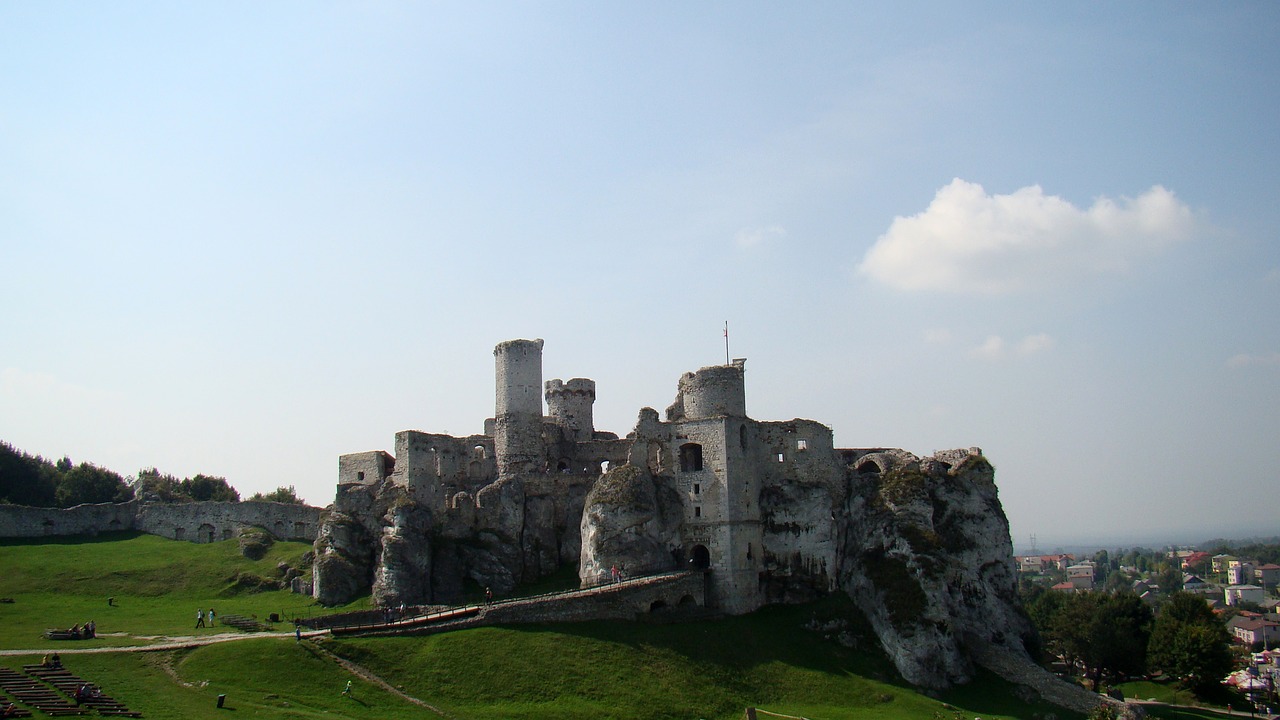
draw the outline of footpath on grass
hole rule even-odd
[[[295,632],[269,632],[252,633],[234,632],[227,632],[208,635],[176,636],[131,636],[149,644],[93,647],[89,648],[60,646],[47,648],[17,649],[0,649],[0,656],[46,655],[56,653],[62,655],[165,651],[194,647],[232,641],[274,637],[281,638],[295,638]],[[329,634],[329,630],[303,631],[300,636],[307,638]]]

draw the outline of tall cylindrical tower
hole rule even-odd
[[[545,464],[542,436],[542,339],[528,340],[518,339],[499,343],[494,350],[496,362],[496,404],[494,434],[496,459],[500,476],[540,471]]]
[[[593,416],[593,404],[596,397],[596,386],[593,380],[581,378],[574,378],[564,382],[557,379],[546,381],[545,394],[549,417],[557,424],[564,428],[568,436],[576,441],[590,441],[594,435]]]
[[[679,382],[679,390],[685,417],[690,420],[694,420],[720,416],[746,417],[744,371],[745,360],[736,360],[730,365],[704,367],[696,372],[684,373]]]

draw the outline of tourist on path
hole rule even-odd
[[[201,628],[206,626],[205,621],[203,609],[197,609],[197,619],[196,623],[195,628]]]
[[[215,612],[213,608],[208,611],[208,623],[209,627],[213,627],[215,624]]]

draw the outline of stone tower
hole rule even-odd
[[[542,437],[542,339],[529,340],[519,339],[500,343],[495,347],[496,371],[496,405],[494,429],[495,453],[500,477],[529,472],[542,472],[546,461]]]
[[[733,614],[753,611],[764,602],[758,587],[764,554],[759,501],[761,486],[762,458],[754,422],[746,416],[743,360],[729,365],[706,367],[694,373],[686,373],[679,381],[679,396],[670,413],[678,431],[674,455],[679,458],[680,486],[686,496],[685,532],[691,558],[696,566],[712,567],[710,601]]]
[[[591,440],[594,434],[593,417],[593,404],[596,397],[596,386],[592,379],[575,378],[564,382],[556,378],[545,383],[545,394],[549,418],[565,430],[566,437],[579,442]]]

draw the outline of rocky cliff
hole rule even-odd
[[[921,686],[940,689],[970,680],[972,669],[967,643],[996,644],[1019,654],[1033,629],[1019,607],[1008,525],[997,496],[992,465],[981,455],[957,450],[923,460],[900,451],[877,458],[876,471],[859,472],[847,467],[841,485],[784,483],[764,488],[760,505],[764,532],[762,588],[768,602],[798,602],[838,589],[848,593],[871,622],[885,650],[906,680]],[[681,548],[682,505],[670,478],[655,477],[643,468],[624,466],[601,477],[587,498],[582,521],[581,576],[607,572],[611,566],[623,566],[638,573],[671,567],[673,550]]]

